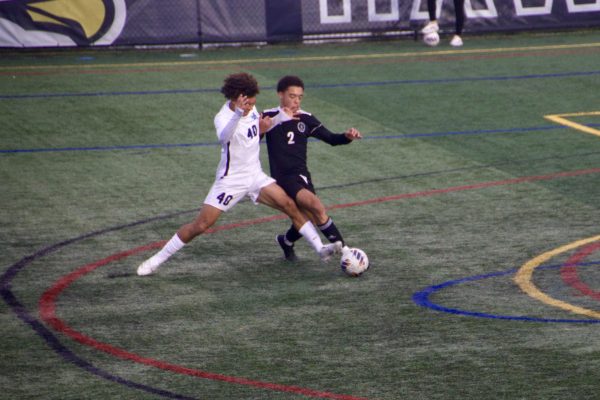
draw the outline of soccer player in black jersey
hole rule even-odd
[[[285,76],[278,81],[277,90],[280,101],[279,107],[263,111],[263,116],[271,118],[271,127],[265,132],[269,159],[271,175],[286,192],[297,204],[299,209],[311,220],[316,224],[330,242],[344,241],[339,231],[333,221],[328,215],[323,204],[316,194],[307,165],[307,144],[309,138],[315,138],[334,146],[351,143],[353,140],[362,138],[361,134],[356,128],[350,128],[344,133],[334,133],[330,131],[313,115],[300,109],[304,94],[304,83],[298,76]],[[297,259],[293,248],[294,244],[301,236],[295,227],[291,226],[284,236],[279,234],[276,238],[284,253],[286,260],[293,261]]]

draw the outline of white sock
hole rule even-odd
[[[299,230],[299,232],[309,243],[317,253],[323,248],[323,244],[319,235],[319,234],[311,221],[307,221]]]
[[[163,247],[160,251],[150,258],[151,265],[159,265],[163,263],[183,247],[185,243],[181,241],[181,240],[176,233]]]

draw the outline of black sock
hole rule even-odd
[[[285,236],[285,240],[293,244],[295,242],[299,240],[302,236],[296,228],[292,225],[286,233]]]
[[[328,240],[333,243],[337,241],[341,241],[344,245],[344,241],[341,234],[330,217],[327,222],[322,225],[318,225],[318,227]]]

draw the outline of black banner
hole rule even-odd
[[[465,0],[466,32],[479,32],[527,30],[555,28],[585,27],[600,26],[600,0]],[[428,21],[427,0],[404,1],[400,0],[303,0],[303,35],[368,32],[382,32],[398,30],[417,30]],[[454,21],[454,8],[452,0],[437,0],[437,15],[442,28],[452,30]]]
[[[40,47],[171,44],[186,43],[198,44],[242,42],[264,42],[295,41],[328,35],[339,37],[376,34],[391,34],[418,30],[428,20],[425,0],[158,0],[0,0],[0,47]],[[600,0],[465,0],[466,23],[464,33],[588,27],[600,27]],[[454,25],[453,0],[437,0],[437,13],[442,29],[450,31]]]

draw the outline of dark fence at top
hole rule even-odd
[[[41,47],[127,45],[155,45],[188,43],[201,44],[243,42],[262,42],[295,41],[328,37],[348,37],[399,34],[418,30],[427,21],[426,0],[84,0],[0,0],[0,47]],[[600,0],[465,0],[466,21],[465,32],[481,32],[600,27]],[[454,18],[453,0],[437,0],[438,15],[443,29],[452,30]]]

